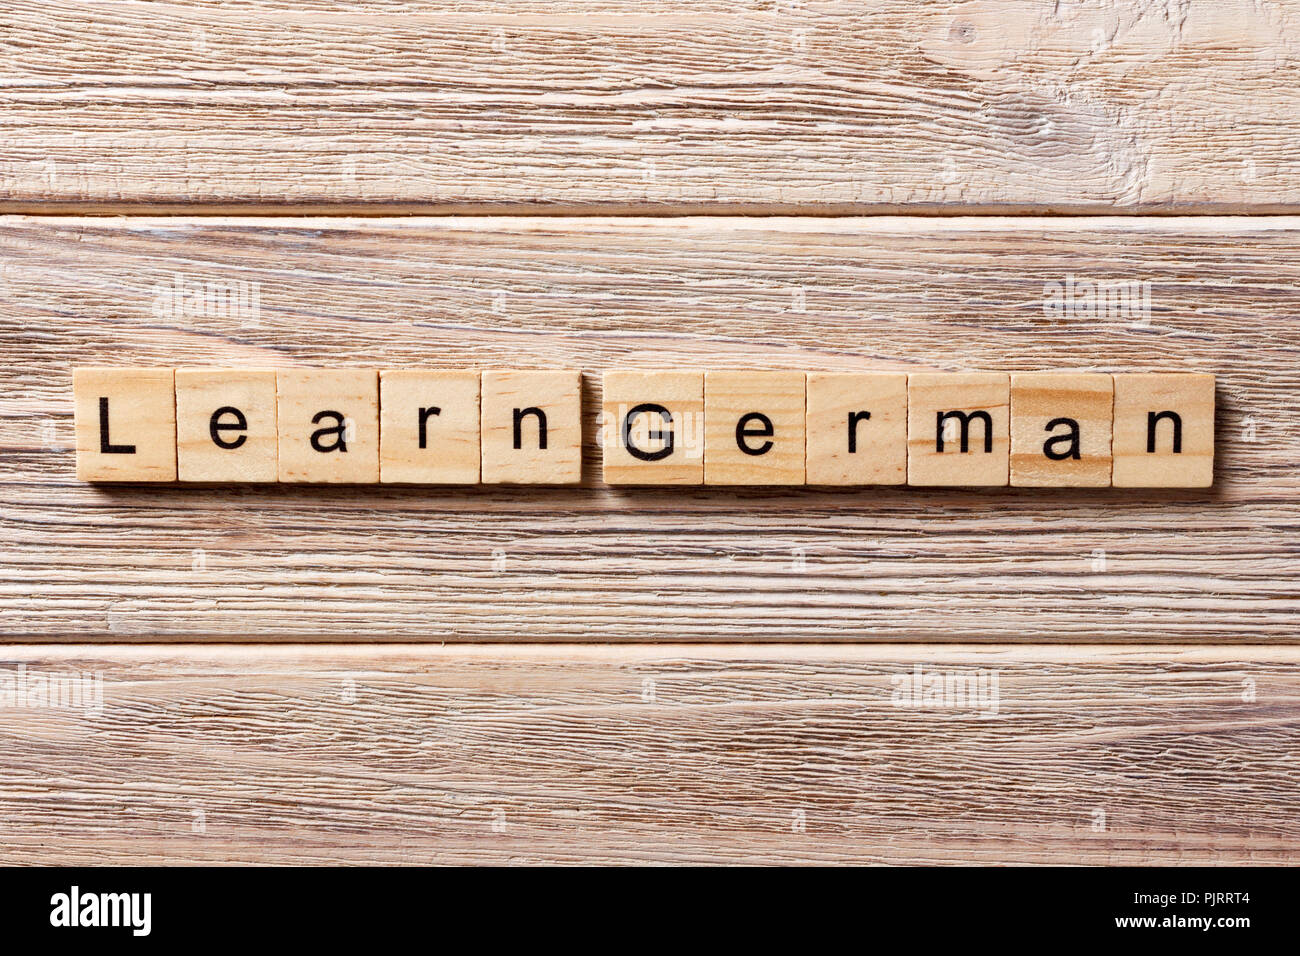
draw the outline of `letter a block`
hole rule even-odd
[[[174,374],[172,369],[134,368],[81,368],[73,371],[78,480],[86,481],[130,481],[167,482],[177,480]]]
[[[482,483],[571,484],[581,481],[582,463],[581,376],[578,371],[497,370],[483,372],[481,408]]]
[[[1006,373],[915,373],[908,376],[908,484],[920,486],[1006,486],[1009,478],[1009,427],[1010,381]]]
[[[1114,374],[1115,399],[1114,414],[1114,460],[1113,485],[1117,487],[1188,487],[1199,488],[1212,486],[1214,468],[1215,378],[1212,374],[1194,373]]]
[[[276,423],[276,374],[274,370],[191,369],[181,368],[175,372],[176,399],[178,478],[182,481],[207,482],[276,482],[278,475],[278,439]]]
[[[401,369],[381,371],[380,378],[381,447],[380,459],[381,481],[388,483],[476,484],[480,474],[480,375],[477,371]]]
[[[1111,458],[1113,399],[1113,381],[1111,375],[1088,373],[1012,373],[1011,378],[1011,485],[1026,487],[1105,487],[1111,484]]]
[[[705,483],[712,485],[803,485],[805,476],[805,374],[801,372],[775,371],[707,371],[705,375]]]
[[[284,482],[375,483],[379,480],[378,376],[375,370],[349,369],[283,369],[277,371],[279,481]]]
[[[603,455],[603,476],[606,483],[628,485],[700,485],[704,479],[704,377],[702,372],[610,370],[604,373],[602,411]]]
[[[806,480],[809,485],[897,485],[907,482],[907,375],[903,373],[852,373],[812,372],[807,374],[807,451]]]

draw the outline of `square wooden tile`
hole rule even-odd
[[[177,478],[174,375],[172,368],[78,368],[73,372],[74,410],[78,479],[84,481],[134,481],[171,482]]]
[[[464,370],[396,369],[380,371],[380,476],[384,483],[475,484],[480,480],[480,372]]]
[[[1111,484],[1111,446],[1113,403],[1113,380],[1108,374],[1039,372],[1035,373],[1012,373],[1011,378],[1011,485],[1016,486],[1075,487],[1105,487]]]
[[[1215,376],[1203,373],[1127,373],[1113,375],[1115,388],[1113,485],[1117,487],[1210,487],[1214,480]]]
[[[705,372],[705,483],[713,485],[803,485],[805,476],[805,374],[801,371],[761,371],[728,370]]]
[[[582,479],[581,373],[575,370],[549,371],[510,370],[490,370],[482,373],[481,423],[482,461],[482,482],[487,483],[549,484],[573,484]]]
[[[182,368],[175,371],[176,402],[177,468],[179,480],[199,482],[274,482],[278,480],[278,453],[276,372],[271,369],[230,369]]]
[[[619,370],[608,370],[603,377],[602,420],[603,476],[605,483],[619,485],[702,484],[704,479],[704,372]]]
[[[907,373],[839,372],[808,372],[807,377],[806,452],[806,482],[810,485],[902,485],[907,479]]]
[[[374,369],[282,369],[277,371],[278,469],[280,482],[347,483],[378,483],[379,477],[378,375]]]
[[[1009,427],[1010,381],[1007,373],[913,373],[908,376],[908,484],[920,486],[1003,486],[1009,484]]]

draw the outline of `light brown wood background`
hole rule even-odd
[[[669,3],[0,4],[0,524],[0,674],[103,673],[103,712],[0,706],[0,860],[7,862],[1292,862],[1297,848],[1300,441],[1300,196],[1295,3]],[[1203,370],[1219,374],[1217,485],[1209,491],[614,490],[600,486],[594,420],[603,368],[670,365],[801,368]],[[72,475],[70,370],[75,364],[326,364],[583,367],[590,476],[580,489],[108,488],[77,484]],[[999,714],[894,706],[891,681],[919,664],[932,672],[1000,672]],[[1149,284],[1150,314],[1052,313],[1043,300],[1066,280]],[[255,290],[257,308],[173,310],[161,292],[176,286]]]

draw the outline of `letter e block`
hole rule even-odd
[[[907,375],[903,373],[810,372],[807,376],[807,449],[806,480],[809,485],[902,485],[907,477]]]
[[[1188,487],[1199,488],[1212,486],[1214,473],[1215,378],[1211,373],[1132,373],[1114,375],[1114,453],[1113,485],[1117,487]]]
[[[284,482],[346,483],[376,483],[379,479],[378,377],[376,370],[354,369],[282,369],[277,371],[279,481]]]
[[[805,375],[802,371],[709,371],[705,373],[705,483],[712,485],[803,485],[805,476]]]
[[[480,375],[477,371],[400,369],[380,371],[380,399],[381,439],[380,464],[381,481],[387,483],[476,484],[480,475]]]
[[[605,483],[619,485],[700,485],[704,479],[704,374],[700,372],[612,370],[604,372],[602,409],[603,455],[603,475]]]
[[[490,370],[482,373],[481,426],[483,483],[552,484],[574,484],[582,479],[581,373],[575,370],[554,371]]]
[[[1011,480],[1012,486],[1069,487],[1105,487],[1111,484],[1111,444],[1113,401],[1113,381],[1111,375],[1090,373],[1012,373],[1011,378]]]
[[[919,486],[1006,486],[1009,479],[1010,436],[1009,429],[1010,380],[1006,373],[915,373],[908,376],[908,483]]]
[[[205,482],[276,482],[278,477],[277,391],[275,370],[180,368],[175,372],[178,478],[182,481]]]
[[[171,368],[79,368],[73,372],[75,426],[77,453],[76,473],[79,480],[97,482],[168,482],[177,480],[174,373]]]

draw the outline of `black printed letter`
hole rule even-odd
[[[652,441],[664,441],[664,447],[657,451],[649,452],[639,448],[633,443],[631,433],[634,419],[641,414],[658,414],[666,426],[672,425],[673,419],[668,409],[661,405],[650,403],[638,405],[629,410],[624,419],[622,430],[623,445],[632,456],[643,461],[659,461],[672,454],[674,447],[674,434],[672,430],[655,430],[648,433],[647,438]]]
[[[1182,422],[1180,415],[1171,411],[1163,411],[1158,413],[1148,412],[1148,424],[1147,453],[1152,454],[1156,453],[1157,433],[1158,424],[1163,418],[1171,421],[1173,430],[1172,453],[1181,454]]]
[[[985,453],[993,453],[992,419],[988,412],[980,410],[968,414],[960,411],[937,412],[936,451],[940,453],[944,452],[944,424],[947,419],[952,418],[960,421],[961,429],[960,451],[966,454],[969,450],[969,433],[971,421],[978,419],[984,423]]]
[[[335,451],[346,452],[345,433],[346,422],[343,415],[337,411],[327,410],[316,413],[312,420],[312,424],[318,424],[325,418],[330,417],[337,421],[335,425],[321,428],[313,433],[310,440],[314,450],[324,453]],[[331,435],[335,436],[333,443],[328,445],[323,444],[322,439]]]
[[[773,447],[773,442],[767,441],[756,447],[751,447],[745,440],[750,437],[771,438],[774,434],[774,427],[772,421],[763,413],[751,412],[741,417],[736,425],[735,434],[737,444],[741,451],[748,455],[757,456],[764,454]],[[758,422],[758,427],[754,428],[747,427],[751,421]]]
[[[1077,420],[1070,418],[1061,417],[1049,421],[1045,427],[1045,431],[1049,432],[1062,425],[1067,426],[1071,431],[1067,434],[1053,436],[1044,443],[1043,452],[1048,459],[1055,461],[1059,461],[1071,458],[1078,461],[1081,457],[1080,448],[1080,428]],[[1069,442],[1069,447],[1062,451],[1055,450],[1055,446],[1064,442]]]
[[[524,416],[531,415],[536,417],[538,424],[538,450],[547,450],[547,421],[545,413],[537,407],[529,407],[522,409],[513,409],[513,447],[517,450],[522,448],[522,421]]]
[[[236,438],[229,440],[222,438],[220,432],[225,431],[245,431],[247,427],[247,420],[243,413],[237,408],[230,406],[223,406],[212,413],[209,423],[209,431],[211,439],[218,447],[228,450],[237,449],[245,443],[246,435],[241,434]],[[221,422],[221,417],[233,414],[235,422]]]

